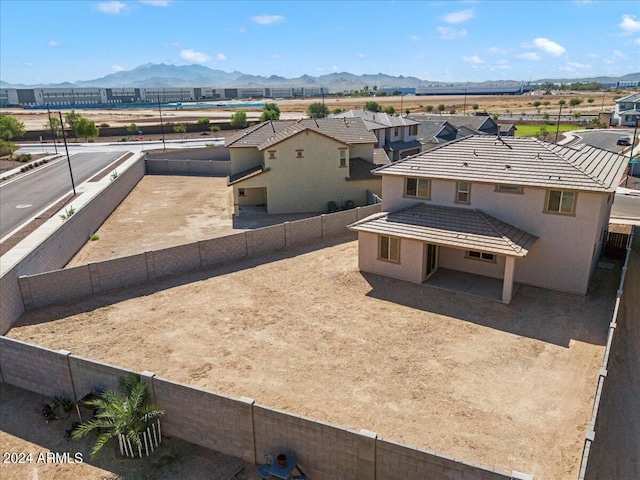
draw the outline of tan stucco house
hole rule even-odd
[[[551,144],[532,138],[504,138],[482,135],[460,139],[376,170],[382,177],[382,212],[349,226],[359,234],[359,270],[422,284],[440,271],[454,271],[502,280],[501,300],[508,304],[518,283],[585,295],[604,241],[614,194],[626,166],[625,156],[586,145],[570,147]]]
[[[234,210],[237,215],[244,210],[262,208],[269,213],[325,212],[334,208],[346,208],[367,205],[367,191],[379,196],[381,192],[381,179],[370,171],[389,161],[385,154],[374,154],[375,136],[366,129],[361,119],[340,119],[323,118],[292,121],[268,121],[245,129],[227,138],[225,145],[230,151],[231,173],[228,178],[228,185],[233,186]]]
[[[421,145],[417,138],[419,122],[407,117],[380,112],[376,112],[360,109],[352,109],[333,115],[332,118],[361,118],[364,122],[366,128],[376,136],[377,140],[377,147],[384,149],[387,153],[391,161],[396,161],[405,157],[419,153],[421,149]]]

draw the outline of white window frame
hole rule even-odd
[[[466,181],[456,182],[456,196],[455,203],[462,204],[470,204],[470,197],[471,183]],[[466,184],[466,190],[461,190],[461,184]],[[460,197],[462,194],[466,195],[466,199],[462,201]]]
[[[545,203],[545,207],[544,212],[547,213],[565,215],[575,215],[575,209],[577,196],[577,192],[569,190],[553,189],[549,189],[546,196]],[[560,196],[558,202],[558,209],[550,209],[550,204],[552,197],[559,192]],[[566,209],[564,205],[565,198],[569,197],[571,195],[571,205],[570,209]]]
[[[400,263],[400,245],[401,239],[397,237],[385,235],[378,235],[378,260],[385,261],[393,263]]]
[[[465,256],[466,259],[476,260],[493,263],[496,263],[496,255],[491,253],[479,251],[467,250]]]
[[[430,179],[426,178],[410,177],[405,177],[404,194],[405,197],[416,198],[428,200],[430,199],[430,193],[431,183]],[[409,189],[409,182],[416,181],[415,195],[408,193]],[[427,184],[426,191],[427,189],[426,196],[422,196],[419,194],[421,189],[420,187],[422,182]]]
[[[342,167],[347,167],[348,165],[348,149],[344,148],[340,148],[342,149],[339,149],[339,166]]]
[[[495,192],[501,193],[514,194],[523,194],[524,192],[523,187],[521,186],[505,184],[499,184],[495,186]]]

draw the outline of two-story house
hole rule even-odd
[[[585,295],[605,237],[614,194],[626,167],[625,156],[586,145],[569,147],[552,144],[532,138],[503,138],[491,136],[471,136],[436,147],[419,155],[379,168],[374,172],[382,176],[382,212],[349,226],[359,234],[359,270],[423,284],[440,272],[453,271],[502,280],[497,297],[507,304],[511,300],[515,285],[524,284]]]
[[[637,93],[615,100],[616,105],[613,115],[613,125],[631,126],[635,126],[640,116],[640,93]]]
[[[419,122],[417,139],[421,143],[422,151],[430,149],[440,144],[472,135],[495,135],[502,134],[501,130],[497,123],[490,117],[486,115],[476,115],[472,116],[462,115],[433,115],[411,114],[408,118]],[[508,132],[513,136],[513,129]]]
[[[406,117],[379,112],[373,112],[366,110],[355,109],[357,110],[350,110],[333,115],[332,118],[361,118],[364,122],[367,129],[376,135],[377,141],[377,146],[385,150],[392,162],[420,152],[421,145],[417,138],[419,122]]]
[[[256,207],[268,213],[324,212],[333,208],[360,206],[367,205],[367,191],[379,196],[381,192],[381,177],[372,174],[371,170],[388,161],[386,155],[374,155],[375,136],[365,128],[364,122],[360,118],[343,119],[321,118],[292,121],[267,121],[245,129],[227,138],[225,144],[230,153],[231,171],[227,183],[233,187],[234,212],[239,215],[244,208],[256,211]]]

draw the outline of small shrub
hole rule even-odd
[[[75,212],[75,210],[72,205],[67,209],[66,208],[64,214],[59,215],[62,220],[65,221],[71,217]]]
[[[111,126],[107,123],[101,123],[99,126],[99,127],[104,128],[108,128]]]
[[[118,177],[118,173],[117,170],[115,170],[111,173],[110,178],[110,180],[113,181]]]
[[[21,167],[20,170],[20,172],[24,173],[27,170],[26,167]]]
[[[89,237],[90,242],[91,241],[95,241],[99,240],[99,235],[98,235],[95,233],[91,234]]]
[[[206,143],[205,146],[208,147],[214,147],[217,145],[214,143]]]
[[[44,164],[48,163],[48,160],[47,159],[43,159],[42,162]]]
[[[126,137],[121,137],[120,142],[125,142],[127,141]]]
[[[63,396],[56,396],[53,400],[53,409],[59,407],[66,413],[71,413],[75,405],[73,401],[67,397]]]

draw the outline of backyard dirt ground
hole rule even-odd
[[[355,429],[366,428],[385,438],[428,449],[485,466],[531,473],[538,479],[576,479],[602,357],[616,284],[615,271],[598,269],[591,293],[585,298],[523,286],[509,306],[503,304],[359,272],[357,266],[357,242],[350,236],[323,243],[248,260],[150,285],[24,314],[7,336],[138,371],[149,370],[157,375],[236,397],[247,396],[262,404]],[[147,228],[168,232],[160,216],[146,217]]]

